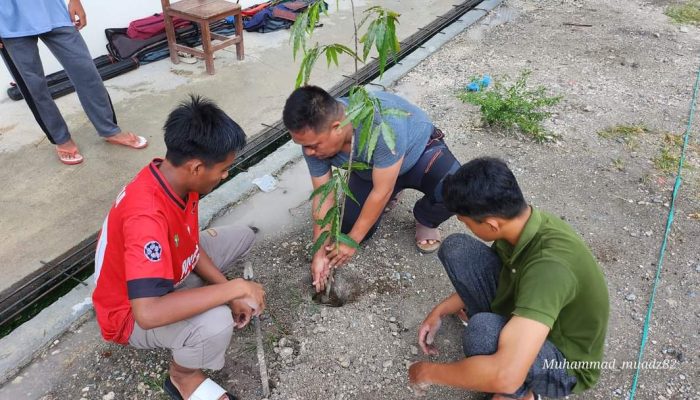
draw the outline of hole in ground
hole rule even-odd
[[[320,293],[313,293],[312,298],[316,303],[331,307],[341,307],[355,300],[368,289],[365,280],[358,275],[350,271],[346,268],[336,269],[334,276],[334,281],[327,296],[325,291]]]

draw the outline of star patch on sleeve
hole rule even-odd
[[[148,260],[152,262],[156,262],[161,259],[162,247],[158,241],[149,241],[144,247],[144,254]]]

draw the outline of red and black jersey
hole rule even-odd
[[[186,201],[176,195],[158,168],[162,160],[156,159],[146,167],[121,191],[103,224],[96,250],[95,267],[96,287],[92,296],[98,322],[105,340],[127,344],[134,325],[134,318],[131,310],[130,299],[162,296],[172,291],[192,270],[199,260],[198,193],[189,192]]]

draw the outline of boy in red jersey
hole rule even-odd
[[[103,225],[97,248],[95,265],[96,287],[92,297],[97,319],[106,340],[143,349],[170,348],[174,356],[163,389],[174,399],[236,399],[233,395],[204,375],[202,369],[221,369],[234,326],[241,328],[246,326],[252,316],[259,315],[265,307],[263,288],[259,284],[241,279],[227,280],[222,271],[248,252],[254,240],[254,233],[247,227],[229,226],[198,232],[198,196],[211,192],[218,183],[227,176],[236,154],[245,144],[245,135],[240,126],[209,100],[193,96],[190,100],[181,104],[169,116],[164,126],[167,152],[164,160],[156,159],[143,169],[119,194]]]

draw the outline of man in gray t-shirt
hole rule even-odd
[[[406,115],[383,115],[375,111],[374,124],[385,123],[391,127],[395,136],[395,145],[393,149],[380,137],[370,160],[365,151],[358,151],[360,129],[353,129],[351,124],[342,125],[348,103],[346,98],[335,99],[322,89],[314,86],[305,86],[294,91],[287,100],[283,112],[283,120],[295,143],[300,144],[311,175],[313,188],[318,188],[330,180],[332,167],[342,167],[348,160],[351,146],[354,142],[353,160],[368,164],[372,169],[352,172],[349,185],[360,205],[351,200],[346,200],[341,230],[358,243],[369,238],[377,228],[383,212],[388,203],[395,203],[399,192],[406,188],[417,189],[426,195],[414,205],[414,214],[416,221],[416,245],[421,252],[435,252],[441,243],[437,227],[452,215],[442,204],[442,182],[444,177],[457,170],[460,165],[442,139],[442,132],[434,126],[425,112],[401,97],[387,92],[372,93],[380,102],[383,110],[394,109],[403,111]],[[318,291],[323,290],[329,269],[343,265],[354,255],[355,249],[341,243],[338,248],[322,246],[314,256],[311,266],[314,284]],[[330,195],[323,206],[318,207],[319,196],[313,198],[313,221],[322,219],[335,200]],[[314,223],[314,241],[327,227],[321,227]]]

